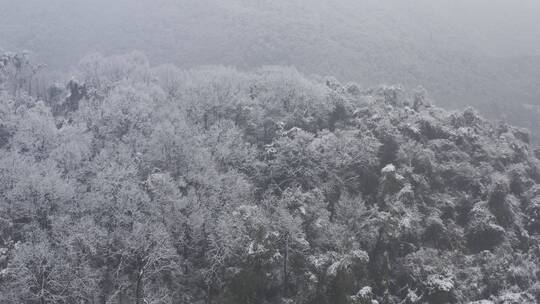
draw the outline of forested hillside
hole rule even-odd
[[[152,67],[144,56],[136,53],[117,57],[88,56],[76,68],[73,80],[48,84],[39,77],[40,67],[32,64],[24,54],[6,54],[0,57],[0,303],[137,303],[254,303],[357,304],[390,303],[537,303],[540,299],[540,150],[530,145],[528,131],[483,119],[471,108],[450,113],[432,105],[423,88],[409,91],[393,85],[364,89],[353,83],[341,84],[336,79],[305,75],[291,68],[267,67],[247,72],[218,66],[183,70],[171,65]]]
[[[293,65],[303,73],[336,76],[341,82],[356,81],[365,88],[385,84],[399,83],[409,88],[423,85],[439,105],[447,109],[456,109],[471,105],[491,119],[502,119],[531,129],[533,138],[539,139],[540,91],[540,27],[537,23],[540,7],[538,0],[521,0],[517,3],[507,0],[309,0],[138,0],[47,0],[0,0],[0,49],[17,50],[27,49],[53,70],[69,68],[90,51],[116,55],[136,49],[145,52],[153,64],[174,63],[181,68],[193,68],[200,65],[217,64],[231,65],[243,69],[251,69],[266,65]]]

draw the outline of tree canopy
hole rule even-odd
[[[395,85],[367,89],[353,83],[341,84],[336,79],[305,75],[292,68],[266,67],[246,72],[221,66],[183,70],[171,65],[154,67],[139,53],[113,57],[89,56],[81,61],[71,81],[44,83],[28,60],[18,64],[22,55],[5,55],[0,66],[0,303],[304,303],[308,304],[424,303],[535,303],[540,300],[540,150],[530,145],[528,131],[484,119],[471,108],[450,113],[432,105],[424,89],[408,90]]]

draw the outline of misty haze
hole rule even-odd
[[[540,303],[540,0],[129,0],[0,0],[0,304],[379,304],[452,303],[497,304]]]

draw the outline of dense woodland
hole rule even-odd
[[[364,89],[354,83],[342,84],[335,79],[304,75],[292,68],[266,67],[247,72],[225,67],[203,67],[185,71],[171,65],[152,67],[143,55],[136,53],[116,57],[88,56],[78,64],[72,78],[52,80],[23,53],[0,54],[0,303],[15,304],[193,303],[197,304],[290,303],[308,304],[441,303],[538,303],[540,297],[540,150],[529,143],[529,132],[501,123],[487,121],[470,108],[452,113],[433,106],[425,90],[387,86]]]

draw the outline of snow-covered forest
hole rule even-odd
[[[465,1],[344,1],[333,5],[328,1],[202,0],[197,2],[158,0],[151,6],[147,0],[85,1],[76,6],[65,0],[0,1],[0,304],[425,304],[434,303],[511,304],[540,302],[540,104],[538,36],[512,37],[534,25],[535,2],[524,0],[522,9],[494,0],[485,13],[485,25],[474,18],[487,1],[473,0],[469,12],[458,13]],[[522,19],[503,23],[504,12]],[[499,30],[487,31],[487,24],[498,23]]]
[[[45,86],[39,80],[39,68],[20,53],[1,56],[0,135],[0,303],[376,303],[460,303],[490,298],[499,303],[534,303],[540,295],[539,270],[540,197],[540,150],[531,148],[528,131],[485,120],[470,108],[452,113],[433,106],[422,88],[409,91],[390,85],[362,91],[355,83],[342,84],[332,78],[308,77],[291,68],[267,67],[248,72],[222,67],[182,70],[171,65],[151,67],[143,55],[136,53],[115,57],[87,56],[77,67],[77,80]]]

